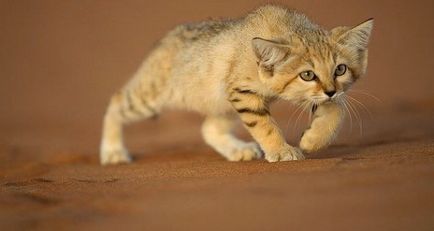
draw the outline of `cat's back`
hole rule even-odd
[[[176,50],[176,52],[172,52],[173,62],[171,68],[171,77],[181,79],[187,76],[191,79],[193,77],[200,77],[212,75],[210,68],[216,62],[217,58],[224,59],[226,54],[231,53],[230,48],[226,46],[227,42],[237,30],[236,25],[240,22],[237,20],[208,20],[199,22],[182,24],[177,26],[166,35],[161,42],[162,47],[170,47],[176,49],[171,49],[172,51]]]
[[[178,26],[172,31],[168,35],[169,37],[174,36],[182,41],[187,44],[199,42],[204,41],[208,41],[213,38],[232,28],[232,26],[236,24],[236,20],[210,20],[206,21],[199,22],[182,24]]]
[[[243,47],[250,46],[250,42],[253,37],[265,37],[270,39],[274,37],[285,37],[291,34],[308,35],[311,31],[316,31],[320,28],[308,19],[305,15],[283,7],[275,5],[267,5],[261,7],[241,18],[237,19],[213,20],[208,20],[197,22],[181,24],[171,30],[160,40],[159,47],[170,51],[172,58],[178,56],[181,60],[186,59],[190,62],[192,58],[198,58],[202,60],[209,58],[213,58],[217,47]]]
[[[165,63],[166,67],[165,69],[170,70],[171,73],[178,73],[187,67],[192,70],[191,65],[195,66],[199,66],[212,57],[212,49],[224,40],[226,32],[235,30],[231,29],[238,23],[236,20],[208,20],[199,22],[181,24],[175,27],[166,34],[158,43],[151,53],[151,54],[145,62],[151,62],[158,66],[161,63]]]

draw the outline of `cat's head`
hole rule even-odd
[[[350,88],[352,84],[366,72],[368,51],[367,47],[373,24],[373,19],[370,19],[353,28],[343,27],[337,27],[330,31],[316,30],[303,32],[303,35],[292,35],[286,38],[270,40],[255,37],[252,41],[253,49],[258,61],[258,70],[261,81],[275,94],[284,99],[300,104],[304,103],[321,104],[328,101],[339,100],[346,90]]]

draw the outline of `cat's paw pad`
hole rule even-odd
[[[248,161],[261,158],[262,154],[261,150],[260,149],[257,144],[252,142],[253,143],[244,143],[240,145],[232,152],[226,158],[230,161]]]
[[[274,153],[268,153],[265,155],[265,159],[269,162],[286,161],[299,160],[303,160],[306,158],[305,157],[300,149],[287,145],[278,152]]]
[[[121,149],[119,150],[110,150],[102,151],[100,157],[100,163],[103,165],[110,165],[121,164],[130,163],[132,160],[130,156],[126,150]]]

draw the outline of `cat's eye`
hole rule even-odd
[[[305,81],[311,81],[315,79],[316,77],[315,73],[312,71],[305,71],[303,72],[302,72],[298,75]]]
[[[347,66],[344,64],[339,64],[336,68],[335,73],[335,77],[344,75],[345,74],[347,70]]]

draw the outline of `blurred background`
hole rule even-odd
[[[9,224],[8,229],[41,227],[46,230],[66,225],[85,224],[98,231],[105,216],[113,223],[104,223],[108,229],[159,227],[173,228],[168,220],[192,229],[191,216],[201,228],[218,227],[221,219],[236,228],[249,227],[251,231],[262,227],[287,228],[289,223],[301,231],[304,226],[322,230],[346,227],[352,230],[388,230],[428,230],[433,227],[432,178],[434,131],[434,0],[399,1],[393,0],[304,0],[272,1],[304,12],[315,22],[328,29],[342,25],[353,26],[373,16],[375,23],[370,44],[368,74],[356,84],[352,95],[365,105],[369,112],[356,103],[363,121],[363,133],[354,114],[351,130],[350,117],[336,144],[304,162],[269,165],[261,161],[238,164],[228,163],[203,143],[200,134],[201,115],[187,112],[167,112],[158,121],[148,121],[128,127],[126,141],[138,164],[102,169],[97,161],[102,118],[110,96],[127,81],[156,41],[177,24],[213,18],[236,18],[269,1],[255,0],[184,1],[90,0],[61,1],[57,0],[0,0],[0,182],[4,190],[0,190],[0,225]],[[283,102],[273,106],[272,112],[292,143],[296,143],[306,122],[304,116],[297,125],[287,122],[292,113],[292,122],[299,116],[291,105]],[[244,130],[239,128],[239,135],[249,138]],[[148,226],[143,224],[143,213],[147,218]],[[30,213],[31,209],[45,213]],[[227,216],[229,210],[236,216]],[[49,222],[38,222],[48,218]],[[353,226],[355,222],[364,226]]]
[[[102,117],[110,95],[127,81],[155,42],[177,24],[212,18],[227,18],[240,17],[256,7],[269,1],[240,0],[236,1],[137,1],[133,0],[119,1],[59,1],[55,0],[25,1],[15,1],[1,0],[0,5],[0,67],[1,73],[0,96],[0,126],[3,141],[18,142],[19,137],[24,138],[24,130],[39,131],[56,134],[58,139],[77,134],[84,139],[73,145],[86,143],[96,151]],[[434,46],[432,42],[434,32],[433,1],[399,1],[389,0],[377,1],[333,0],[329,1],[307,0],[303,1],[274,1],[305,13],[314,21],[327,28],[343,25],[355,25],[371,17],[375,17],[375,26],[370,44],[368,73],[355,87],[378,97],[382,102],[378,103],[370,97],[355,93],[355,97],[361,99],[372,111],[377,107],[386,108],[397,107],[404,108],[434,104]],[[286,108],[280,118],[279,106],[276,110],[278,119],[285,123],[290,114]],[[32,142],[39,142],[37,135]],[[192,117],[197,121],[201,117]]]

